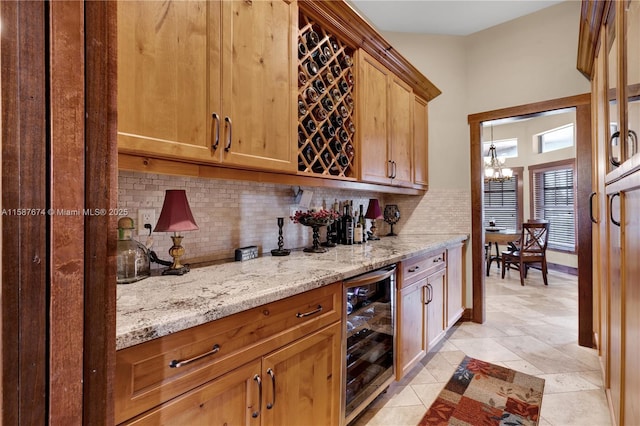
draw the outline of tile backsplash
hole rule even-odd
[[[277,217],[285,217],[285,224],[283,228],[284,247],[294,249],[311,245],[311,229],[289,221],[290,211],[297,207],[294,200],[294,188],[290,185],[174,176],[125,171],[119,171],[118,207],[128,210],[130,217],[137,221],[137,210],[141,208],[153,208],[159,217],[166,189],[185,189],[195,220],[199,227],[198,231],[184,232],[183,245],[186,251],[184,258],[187,262],[233,259],[235,248],[251,245],[257,245],[263,254],[277,247],[278,237]],[[313,192],[311,206],[330,205],[336,200],[352,200],[356,210],[361,203],[366,211],[369,198],[378,198],[382,207],[387,203],[398,204],[402,217],[393,229],[398,233],[470,233],[470,195],[469,191],[431,190],[424,196],[406,196],[328,188],[309,188],[303,186],[302,190]],[[161,259],[169,260],[168,251],[171,245],[170,233],[152,233],[153,249]],[[377,220],[379,235],[388,233],[388,225],[382,220]],[[144,244],[147,238],[145,234],[135,237]]]

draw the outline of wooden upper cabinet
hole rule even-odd
[[[360,50],[358,54],[359,78],[356,103],[357,108],[359,143],[361,180],[371,182],[404,186],[412,186],[413,105],[414,97],[411,88],[366,52]]]
[[[221,62],[223,81],[221,92],[222,96],[221,123],[224,129],[221,153],[224,163],[255,168],[263,168],[295,172],[297,168],[297,148],[296,144],[297,106],[296,98],[297,88],[297,6],[295,2],[280,0],[267,1],[222,1],[223,58]],[[231,124],[224,122],[227,116],[231,120]]]
[[[205,1],[177,2],[143,1],[127,1],[118,3],[118,148],[127,152],[155,154],[164,157],[214,161],[210,138],[210,117],[207,106],[210,84],[207,74],[209,69],[208,30],[209,21],[213,6]]]
[[[235,166],[292,172],[296,171],[295,120],[295,65],[292,61],[297,30],[297,7],[295,2],[276,0],[255,2],[180,1],[174,2],[139,1],[121,2],[118,8],[118,122],[119,151],[123,152],[204,163],[219,162]]]
[[[394,75],[391,75],[389,83],[389,108],[388,113],[390,124],[388,144],[392,169],[392,183],[396,185],[407,186],[412,186],[413,180],[413,127],[413,110],[414,96],[411,87]]]
[[[387,142],[389,125],[387,119],[388,104],[387,87],[388,70],[366,53],[359,51],[358,56],[359,76],[356,101],[358,107],[356,111],[358,125],[357,129],[360,164],[360,180],[381,183],[390,183],[390,175],[391,169],[388,163],[388,149]]]
[[[413,178],[413,182],[417,185],[424,187],[428,187],[428,105],[426,100],[418,96],[415,96],[414,104],[413,137],[413,161],[414,159],[413,169],[414,173]]]

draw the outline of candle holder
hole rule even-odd
[[[271,250],[272,256],[286,256],[290,254],[290,249],[284,249],[283,236],[283,230],[284,218],[280,217],[277,218],[277,222],[279,230],[278,243],[278,249]]]

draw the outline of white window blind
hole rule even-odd
[[[511,229],[517,229],[517,215],[518,211],[517,200],[517,177],[515,174],[511,179],[503,182],[495,181],[485,182],[484,193],[484,227],[489,226],[489,221],[493,219],[496,223],[496,226]]]
[[[548,220],[550,224],[548,247],[562,250],[575,251],[575,215],[574,172],[572,167],[568,168],[546,171],[533,171],[534,208],[534,218]]]

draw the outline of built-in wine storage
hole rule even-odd
[[[298,107],[298,168],[300,172],[341,177],[355,178],[355,149],[354,100],[354,86],[353,49],[309,19],[301,14],[298,42],[298,86],[299,90]]]

